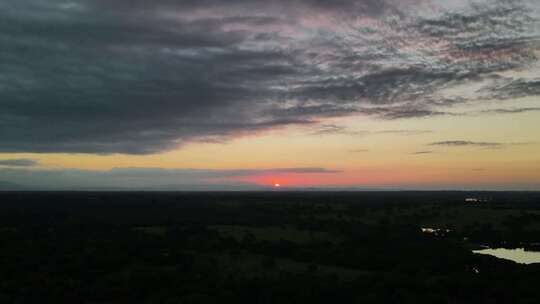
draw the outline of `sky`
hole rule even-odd
[[[257,189],[278,185],[288,188],[540,190],[540,3],[536,0],[272,0],[19,0],[0,2],[0,183],[16,184],[35,189],[139,189],[224,190]]]

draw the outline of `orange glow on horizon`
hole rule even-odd
[[[375,168],[368,168],[361,170],[350,170],[337,173],[322,173],[304,174],[296,173],[263,175],[229,178],[225,180],[240,182],[262,186],[270,184],[272,188],[295,187],[316,187],[320,186],[341,187],[381,187],[404,188],[441,187],[456,187],[470,185],[478,185],[498,187],[511,181],[517,184],[527,185],[534,176],[530,176],[530,170],[514,168],[514,175],[511,180],[504,173],[509,171],[499,168],[495,169],[477,170],[457,168],[451,170],[446,168],[424,168],[404,167],[399,169],[385,168],[381,169]]]

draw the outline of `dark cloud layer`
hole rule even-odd
[[[215,185],[230,186],[224,189],[232,189],[236,186],[243,185],[239,178],[245,178],[261,176],[279,176],[283,174],[291,175],[298,174],[328,174],[339,173],[340,171],[322,168],[286,168],[252,169],[215,170],[199,169],[172,169],[150,168],[117,168],[105,171],[72,169],[44,169],[0,168],[0,181],[8,181],[22,185],[39,188],[64,189],[89,188],[95,187],[100,188],[132,188],[170,186],[174,189],[181,186],[197,187],[201,187]]]
[[[13,167],[31,167],[35,166],[39,164],[39,162],[31,159],[9,159],[7,160],[0,160],[0,166]]]
[[[426,117],[446,114],[440,107],[471,100],[462,96],[443,94],[443,90],[470,83],[484,83],[474,100],[493,98],[504,99],[539,95],[538,80],[496,76],[497,73],[529,68],[537,64],[540,37],[539,6],[535,1],[484,0],[475,2],[431,0],[347,0],[331,1],[317,0],[271,1],[177,0],[134,1],[120,0],[19,0],[0,2],[0,152],[65,152],[146,154],[172,149],[188,142],[214,140],[296,124],[314,124],[324,118],[355,114],[391,119]]]

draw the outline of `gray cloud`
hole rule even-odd
[[[350,134],[351,132],[347,130],[347,128],[342,126],[332,125],[322,125],[317,128],[319,129],[312,134],[319,135],[324,135],[343,134]]]
[[[196,169],[172,169],[150,168],[117,168],[105,171],[70,169],[34,169],[0,168],[0,181],[7,181],[22,185],[39,188],[50,188],[59,189],[103,187],[118,188],[134,188],[164,186],[179,186],[183,185],[194,186],[223,185],[236,186],[246,184],[237,179],[267,175],[271,176],[293,174],[332,174],[337,173],[341,171],[322,168],[311,168],[281,168],[259,169],[218,170]],[[230,187],[227,189],[235,189]]]
[[[38,165],[39,163],[38,161],[30,159],[9,159],[7,160],[0,160],[0,166],[15,167],[30,167]]]
[[[430,130],[382,130],[380,131],[372,131],[371,134],[391,134],[404,135],[406,136],[411,135],[415,135],[429,133],[434,132]]]
[[[525,107],[523,108],[511,108],[505,109],[507,108],[496,109],[481,111],[480,114],[516,114],[530,112],[536,112],[540,111],[540,108],[534,107]]]
[[[514,108],[504,109],[500,109],[488,110],[482,112],[484,113],[503,114],[512,114],[530,112],[535,112],[540,111],[540,107],[525,107],[523,108]]]
[[[460,147],[476,147],[492,149],[496,149],[509,147],[516,146],[530,145],[537,144],[534,142],[512,142],[508,143],[494,142],[474,141],[458,140],[451,140],[449,141],[441,141],[430,143],[429,146],[437,146]]]
[[[399,130],[351,130],[347,127],[333,124],[322,124],[314,127],[315,131],[310,134],[315,135],[333,135],[337,134],[355,136],[380,135],[388,134],[401,135],[405,136],[423,134],[433,132],[430,130],[405,130],[407,129]]]
[[[494,99],[504,100],[523,97],[530,96],[536,96],[540,95],[540,79],[506,79],[506,78],[498,81],[492,85],[481,90],[486,93],[486,95]]]
[[[360,114],[386,119],[402,119],[448,115],[441,107],[472,100],[462,96],[445,96],[442,91],[459,85],[486,82],[473,99],[482,100],[496,96],[500,99],[538,95],[538,81],[533,79],[496,78],[493,74],[531,67],[537,62],[540,37],[539,5],[532,1],[481,0],[472,5],[469,1],[416,0],[400,1],[394,0],[326,1],[320,0],[268,1],[222,0],[184,1],[162,0],[151,1],[103,0],[19,0],[0,3],[0,101],[0,152],[62,152],[146,154],[169,150],[193,141],[220,141],[235,136],[296,124],[317,124],[324,118]]]
[[[425,109],[412,109],[404,111],[402,110],[398,110],[390,108],[391,109],[377,110],[376,112],[382,113],[378,116],[385,119],[399,119],[416,118],[436,116],[445,115],[450,115],[444,112],[436,111]]]
[[[416,155],[431,154],[435,152],[431,151],[415,151],[417,152],[413,152],[412,154]]]
[[[454,140],[450,141],[443,141],[435,142],[428,144],[431,146],[439,146],[460,147],[465,147],[469,146],[473,147],[494,148],[500,148],[509,145],[509,144],[494,142],[481,142],[473,141],[457,140]]]

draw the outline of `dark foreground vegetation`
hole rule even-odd
[[[540,264],[524,265],[484,255],[473,254],[471,250],[479,245],[536,248],[540,242],[540,193],[467,193],[463,192],[269,193],[0,193],[0,303],[413,303],[540,303]]]

